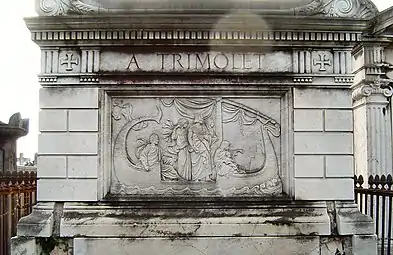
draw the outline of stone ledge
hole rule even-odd
[[[135,238],[144,237],[161,237],[170,238],[174,236],[183,236],[202,237],[206,236],[217,237],[230,236],[252,237],[275,236],[307,236],[330,235],[330,220],[325,207],[299,206],[263,206],[251,208],[183,208],[135,208],[116,206],[111,208],[86,206],[70,206],[66,204],[60,226],[60,236],[65,237],[83,236],[90,237],[131,237]]]
[[[54,223],[53,213],[54,203],[49,203],[47,204],[39,204],[33,208],[33,212],[29,215],[20,219],[17,228],[17,237],[51,237]]]
[[[300,254],[315,255],[320,254],[320,243],[318,237],[287,238],[269,237],[248,238],[236,237],[228,238],[223,237],[217,238],[212,237],[202,238],[185,238],[179,237],[170,239],[162,238],[149,238],[145,239],[129,238],[96,238],[74,238],[74,255],[96,254],[98,255],[107,254],[109,246],[111,254],[129,254],[130,250],[134,254],[149,254],[172,255],[189,254],[187,255],[210,254],[208,255],[219,254],[235,255],[242,254],[252,255],[267,254],[275,254],[296,255]]]
[[[372,235],[375,233],[375,229],[373,220],[369,217],[361,213],[358,209],[355,204],[337,204],[336,209],[336,218],[338,234],[341,235]]]

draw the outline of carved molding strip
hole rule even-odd
[[[200,31],[186,30],[166,31],[140,30],[131,30],[109,31],[105,30],[99,31],[48,31],[32,32],[32,37],[33,41],[51,41],[74,40],[229,40],[253,40],[276,41],[301,41],[352,42],[359,42],[361,38],[361,33],[337,32],[289,32],[279,31],[275,32],[267,31]]]
[[[369,0],[313,0],[311,3],[294,9],[274,10],[268,10],[272,13],[276,12],[279,14],[301,16],[319,16],[338,17],[349,18],[370,19],[376,16],[378,11],[374,4]],[[110,12],[117,13],[124,13],[132,11],[131,9],[109,9],[90,5],[83,3],[83,0],[39,0],[39,14],[46,16],[60,16],[72,14],[78,14],[82,15],[91,14],[106,13]],[[256,9],[263,13],[262,5]],[[238,6],[236,9],[248,8],[244,4],[244,7]],[[223,6],[223,9],[227,9],[231,6]],[[191,9],[189,8],[184,8],[180,6],[178,7],[182,9]]]
[[[335,77],[335,83],[353,83],[354,79],[353,77]]]
[[[365,97],[369,97],[369,96],[378,94],[387,97],[391,97],[393,94],[393,89],[389,84],[393,82],[393,80],[388,79],[384,79],[378,78],[379,79],[371,80],[366,80],[364,84],[355,89],[352,93],[352,99],[355,101],[360,100]]]
[[[296,83],[312,83],[313,81],[313,77],[294,77],[293,80]]]
[[[41,83],[56,83],[57,81],[57,77],[55,76],[45,77],[41,76],[43,77],[39,77],[38,80]]]
[[[83,83],[97,83],[99,82],[99,78],[94,76],[81,76],[80,78],[80,82]]]

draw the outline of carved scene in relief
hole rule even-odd
[[[206,195],[219,196],[266,195],[281,194],[282,190],[281,180],[279,176],[280,164],[278,159],[280,154],[280,124],[275,120],[262,113],[264,102],[267,110],[277,108],[274,113],[279,120],[280,98],[187,98],[183,98],[114,98],[112,108],[112,143],[113,171],[111,193],[118,194],[145,195]]]

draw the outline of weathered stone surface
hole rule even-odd
[[[235,235],[245,237],[284,236],[330,235],[330,220],[325,207],[318,203],[310,203],[305,206],[283,206],[271,204],[257,208],[210,208],[205,205],[203,210],[193,206],[172,208],[143,209],[131,206],[118,206],[104,205],[94,208],[82,204],[78,205],[66,203],[64,207],[64,215],[61,220],[60,233],[62,237],[72,237],[77,235],[103,237],[119,237],[117,236],[140,238],[161,237],[170,238],[176,235],[194,237],[230,237]]]
[[[352,238],[352,254],[356,255],[377,254],[377,236],[375,235],[354,235]]]
[[[295,158],[295,177],[303,177],[307,178],[312,177],[316,177],[323,178],[325,174],[325,169],[324,156],[316,156],[318,155],[306,156],[296,155]]]
[[[39,93],[40,101],[40,109],[53,109],[60,108],[66,109],[71,108],[98,108],[98,89],[92,88],[60,88],[56,89],[52,88],[41,88]]]
[[[325,128],[323,128],[327,131],[353,131],[353,121],[352,110],[329,110],[325,111]]]
[[[14,237],[10,240],[11,242],[11,255],[36,255],[40,254],[38,250],[37,251],[36,239],[32,237]]]
[[[37,167],[38,171],[37,172],[38,178],[43,178],[47,177],[52,178],[66,178],[67,174],[66,165],[66,157],[64,156],[39,156],[38,158]]]
[[[354,169],[353,156],[326,156],[326,177],[353,177],[354,173]]]
[[[98,153],[98,135],[94,133],[81,133],[41,133],[39,136],[39,145],[38,152],[41,154],[92,154],[94,155]]]
[[[370,217],[360,213],[356,205],[343,203],[338,203],[336,217],[338,234],[343,235],[369,235],[370,233],[374,233],[375,229],[374,222]]]
[[[37,197],[37,201],[48,201],[46,202],[55,201],[97,201],[97,179],[40,179],[37,183],[38,188]]]
[[[323,131],[324,129],[323,123],[324,123],[323,115],[323,111],[319,110],[295,110],[294,113],[294,130],[297,131]]]
[[[297,132],[294,138],[295,154],[348,154],[353,154],[353,133],[345,133],[331,132],[321,133],[305,132],[301,133]]]
[[[310,179],[312,178],[304,179],[299,179],[299,178],[295,180],[295,195],[296,199],[303,200],[354,200],[354,187],[353,180],[348,178],[346,179]]]
[[[171,239],[130,239],[126,238],[104,239],[100,239],[76,238],[74,242],[74,255],[93,254],[107,254],[107,247],[111,247],[111,251],[115,254],[124,254],[128,251],[132,250],[136,254],[152,254],[173,255],[188,254],[192,255],[203,254],[222,254],[235,255],[244,253],[249,255],[270,254],[277,254],[277,247],[281,247],[279,251],[289,255],[315,255],[319,254],[319,238],[314,237],[294,238],[286,238],[288,239],[263,237],[257,238],[243,238],[239,237],[227,238],[199,238],[175,237]]]
[[[341,108],[352,109],[351,95],[349,90],[322,89],[308,89],[294,88],[294,108],[308,108],[312,109],[319,108]]]
[[[68,163],[67,167],[68,171],[67,171],[69,179],[70,178],[97,178],[99,165],[98,162],[98,157],[96,156],[68,156]]]
[[[39,114],[39,129],[41,132],[46,131],[63,131],[63,132],[67,131],[67,110],[41,110]]]
[[[71,131],[98,131],[98,110],[70,110],[69,113],[68,125],[68,130]]]
[[[20,237],[48,237],[52,236],[53,227],[54,225],[54,221],[53,212],[55,203],[40,203],[34,207],[33,212],[29,215],[20,219],[17,230],[17,235]]]

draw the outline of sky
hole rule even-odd
[[[24,24],[23,17],[36,16],[34,9],[34,0],[15,0],[11,1],[2,1],[2,8],[0,8],[0,25],[1,33],[0,47],[2,51],[0,55],[0,74],[2,78],[0,86],[0,120],[7,123],[10,116],[16,112],[20,112],[23,118],[30,118],[30,130],[28,136],[18,139],[18,153],[23,152],[25,157],[33,158],[38,149],[38,94],[39,86],[37,76],[40,70],[40,52],[38,47],[30,39],[30,33]],[[393,0],[373,0],[380,11],[388,8],[393,5]]]

